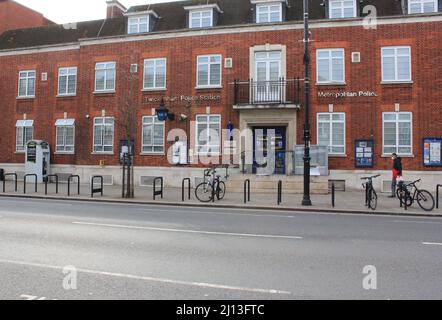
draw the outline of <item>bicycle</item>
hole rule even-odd
[[[369,208],[373,210],[376,210],[378,197],[376,192],[373,186],[373,179],[379,177],[380,175],[381,174],[373,176],[360,178],[362,179],[360,180],[366,180],[366,182],[361,184],[365,190],[365,205]]]
[[[208,179],[199,184],[195,189],[195,195],[197,199],[201,202],[208,202],[213,201],[214,195],[218,200],[222,200],[224,198],[226,190],[226,186],[224,182],[220,180],[220,175],[215,176],[216,172],[214,168],[206,170],[204,174]]]
[[[424,211],[432,211],[435,206],[435,201],[433,195],[428,191],[423,189],[419,189],[416,185],[418,183],[422,180],[420,179],[413,182],[406,184],[402,182],[399,182],[398,187],[396,191],[396,194],[402,205],[406,207],[410,207],[416,200],[418,204]]]

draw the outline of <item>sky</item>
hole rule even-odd
[[[57,23],[64,23],[102,19],[106,17],[106,0],[13,0],[22,4],[43,14],[48,19]],[[176,0],[120,0],[120,3],[127,7],[152,3],[167,2],[178,1]]]

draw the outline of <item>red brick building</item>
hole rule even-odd
[[[16,2],[11,0],[0,0],[0,34],[7,30],[11,30],[21,28],[29,28],[33,27],[46,26],[54,23],[47,19],[43,15]]]
[[[221,129],[231,128],[250,131],[237,138],[236,155],[238,160],[242,151],[247,159],[244,168],[248,173],[256,173],[258,165],[254,155],[269,128],[275,130],[276,160],[275,174],[292,175],[296,170],[292,159],[295,146],[303,144],[303,33],[301,0],[194,0],[133,7],[127,10],[116,1],[108,1],[108,19],[65,26],[58,25],[7,31],[0,38],[0,88],[2,113],[0,166],[9,171],[23,171],[24,146],[29,138],[49,141],[52,151],[52,172],[78,173],[86,178],[100,170],[116,183],[121,182],[119,160],[120,142],[130,136],[134,140],[136,175],[142,185],[143,177],[159,175],[170,176],[199,176],[208,157],[225,157],[230,138],[221,135]],[[381,172],[383,184],[388,185],[391,153],[396,152],[402,157],[408,179],[422,176],[428,185],[440,180],[440,158],[442,78],[442,0],[367,0],[361,1],[319,0],[311,2],[311,66],[312,80],[311,105],[312,145],[322,145],[328,152],[328,179],[345,180],[348,187],[359,187],[360,176],[369,172]],[[174,165],[170,161],[172,143],[177,135],[187,144],[188,164]],[[174,118],[163,122],[154,115],[162,98]],[[126,130],[128,116],[135,125],[135,130]],[[177,133],[167,134],[173,129],[182,129]],[[438,138],[424,142],[424,138]]]

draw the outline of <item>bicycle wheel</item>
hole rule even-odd
[[[370,189],[369,192],[369,201],[368,205],[372,210],[376,210],[377,206],[377,200],[378,198],[376,193],[374,189]]]
[[[197,199],[201,202],[210,202],[212,199],[212,185],[208,182],[202,182],[196,187],[195,191],[195,195]]]
[[[411,196],[410,192],[407,190],[406,190],[399,188],[396,192],[397,197],[400,201],[400,203],[404,206],[410,207],[413,203],[413,199]]]
[[[226,189],[225,183],[223,181],[219,181],[218,183],[217,194],[217,198],[218,200],[222,200],[224,198]]]
[[[433,210],[435,206],[435,202],[433,197],[431,193],[426,190],[419,190],[417,194],[417,201],[420,207],[425,211],[431,211]]]

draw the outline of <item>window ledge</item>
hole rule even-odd
[[[93,152],[90,154],[95,155],[114,155],[114,152]]]
[[[408,84],[412,84],[415,82],[411,81],[381,81],[380,85],[395,85]]]
[[[75,155],[75,152],[54,152],[54,154],[59,155]]]
[[[222,86],[196,86],[195,89],[197,90],[212,89],[221,89],[224,87]]]
[[[330,154],[329,152],[328,156],[330,157],[339,158],[345,158],[349,156],[346,154]]]
[[[25,151],[15,151],[15,154],[25,154]]]
[[[167,155],[163,152],[141,152],[140,155],[143,156],[162,156]]]
[[[167,88],[144,88],[140,91],[145,92],[150,92],[163,91],[167,91]]]
[[[108,90],[104,91],[94,91],[93,93],[94,95],[107,94],[115,94],[116,92],[116,90]]]
[[[415,156],[414,154],[404,155],[398,154],[399,157],[404,158],[414,158]],[[390,154],[382,154],[381,157],[384,158],[390,158],[393,156]]]
[[[59,95],[56,95],[56,98],[69,98],[76,97],[76,94],[63,94]]]
[[[36,96],[35,95],[33,96],[19,96],[15,99],[20,100],[26,100],[35,99]]]
[[[317,81],[316,86],[345,86],[347,85],[346,82],[335,82],[319,83]]]

